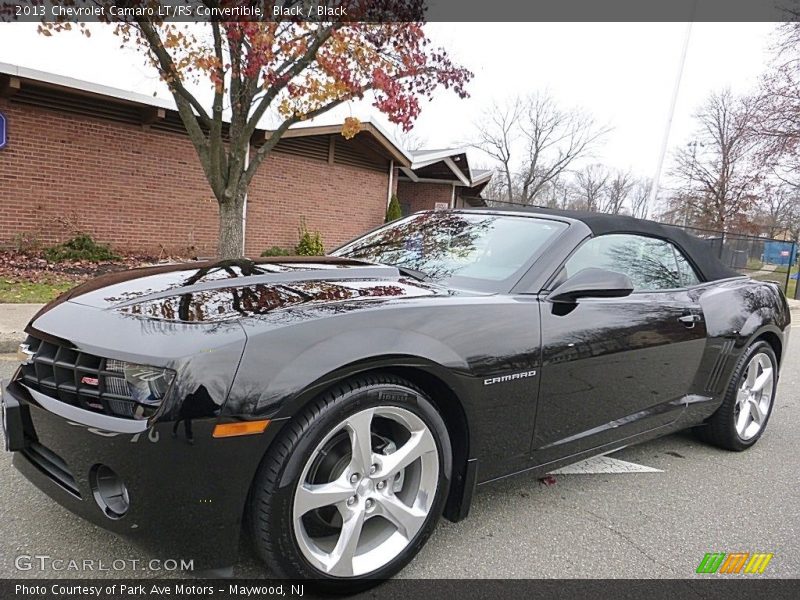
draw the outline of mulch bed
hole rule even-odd
[[[70,261],[57,263],[49,262],[40,255],[23,253],[12,251],[0,251],[0,280],[4,280],[10,283],[23,281],[38,282],[70,282],[79,283],[103,274],[163,262],[149,256],[124,256],[122,260],[96,263],[85,261]]]

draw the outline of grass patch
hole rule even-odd
[[[755,258],[749,258],[747,262],[746,269],[751,270],[760,270],[764,265],[763,261],[759,259]]]
[[[77,284],[70,282],[22,282],[0,281],[0,303],[45,303],[57,297],[57,296],[75,286]]]

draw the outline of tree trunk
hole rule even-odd
[[[244,237],[243,224],[244,194],[240,194],[233,201],[219,202],[219,235],[218,256],[222,259],[231,259],[243,257],[243,243]]]

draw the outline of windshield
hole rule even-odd
[[[521,270],[566,224],[550,220],[519,216],[443,211],[436,211],[416,214],[388,225],[364,236],[338,249],[333,255],[352,258],[414,270],[434,281],[459,288],[493,291],[499,287],[499,283],[522,275]]]

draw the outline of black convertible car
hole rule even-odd
[[[56,501],[94,523],[130,538],[158,555],[194,559],[195,568],[222,569],[232,566],[243,530],[274,575],[314,579],[322,586],[352,589],[395,574],[421,549],[442,514],[451,521],[466,518],[476,485],[521,472],[540,474],[586,457],[690,427],[710,442],[728,450],[746,450],[762,436],[773,408],[781,358],[788,340],[790,315],[778,285],[751,280],[725,268],[707,243],[672,227],[625,217],[540,210],[420,212],[371,232],[324,257],[175,264],[108,275],[75,288],[43,309],[29,324],[20,369],[2,391],[5,438],[17,469]]]

